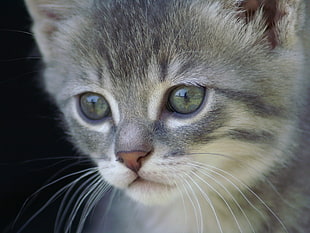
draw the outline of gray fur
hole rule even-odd
[[[71,140],[81,153],[89,155],[98,166],[98,170],[105,181],[120,190],[121,197],[112,199],[112,206],[105,219],[101,219],[109,205],[109,197],[105,197],[96,211],[96,225],[89,224],[85,229],[86,233],[118,232],[137,233],[148,232],[152,233],[261,232],[290,232],[307,233],[309,226],[309,114],[308,90],[309,82],[309,59],[309,2],[305,9],[302,0],[283,0],[275,1],[280,16],[275,23],[277,42],[274,48],[270,45],[263,12],[258,10],[252,20],[246,23],[237,4],[243,1],[227,0],[223,1],[211,0],[112,0],[108,1],[90,0],[79,1],[75,0],[25,0],[34,21],[33,29],[46,66],[43,77],[44,86],[62,112]],[[184,116],[169,112],[166,107],[168,91],[176,85],[197,85],[206,87],[207,94],[202,109],[195,114]],[[110,104],[113,116],[98,124],[92,124],[83,120],[78,110],[77,97],[84,92],[95,92],[104,96]],[[136,186],[137,175],[116,159],[117,151],[138,151],[151,144],[152,154],[143,160],[139,176],[154,182],[144,186]]]

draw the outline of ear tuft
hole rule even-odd
[[[43,20],[43,19],[47,20],[56,21],[62,20],[70,16],[70,12],[71,12],[74,5],[74,0],[62,0],[64,1],[58,0],[25,0],[26,4],[27,7],[34,21],[39,20]]]
[[[34,22],[34,26],[39,28],[41,33],[45,34],[50,37],[57,29],[59,22],[71,16],[72,12],[72,4],[70,6],[71,0],[62,1],[58,0],[25,0],[28,10]]]
[[[251,22],[257,14],[261,11],[263,15],[263,19],[265,20],[265,34],[269,42],[272,49],[276,47],[279,43],[279,38],[278,34],[277,25],[279,21],[285,14],[280,8],[279,0],[244,0],[239,2],[237,6],[240,11],[238,17],[244,19],[246,23]]]
[[[44,56],[44,59],[48,59],[53,52],[53,48],[55,48],[54,42],[55,38],[54,36],[59,30],[63,26],[63,22],[74,16],[76,9],[79,5],[78,0],[25,0],[27,8],[33,20],[33,31],[41,52]],[[82,1],[87,2],[87,0]]]

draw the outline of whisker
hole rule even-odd
[[[185,193],[189,200],[193,208],[196,222],[197,230],[200,228],[201,229],[199,220],[198,215],[197,209],[195,204],[194,203],[194,202],[185,185],[186,184],[187,184],[192,193],[196,198],[196,203],[199,204],[197,198],[194,193],[194,190],[193,192],[191,185],[186,181],[187,180],[183,178],[183,183],[182,183]],[[200,211],[200,216],[202,219],[201,214],[202,216],[201,212],[201,208]],[[202,223],[202,220],[201,221]]]
[[[84,173],[85,173],[84,175],[78,178],[83,178],[83,177],[93,173],[97,171],[98,170],[93,168],[89,168],[87,169],[86,169],[69,174],[66,175],[56,180],[49,183],[50,184],[45,185],[36,191],[33,195],[34,195],[51,186],[52,185],[53,185],[61,181],[70,177]],[[84,172],[88,172],[86,173]]]
[[[225,157],[229,159],[233,160],[240,163],[240,165],[243,165],[245,163],[242,160],[234,158],[231,156],[226,155],[222,154],[214,153],[188,153],[188,155],[212,155]],[[284,203],[291,207],[291,208],[295,208],[295,207],[291,205],[288,201],[283,198],[283,197],[272,183],[268,178],[265,178],[266,182],[273,190],[283,202]],[[254,167],[250,165],[252,164],[246,164],[247,167],[249,167],[259,173],[261,171],[259,171]],[[200,163],[203,165],[206,165],[202,163]],[[233,178],[237,179],[236,177]],[[212,167],[215,168],[217,167]]]
[[[38,169],[34,169],[34,171],[38,171],[47,169],[58,166],[59,165],[63,163],[65,163],[71,160],[77,160],[76,162],[72,164],[72,163],[69,165],[74,166],[80,163],[85,163],[90,161],[90,160],[86,158],[83,160],[77,157],[68,158],[66,157],[60,157],[58,158],[47,158],[31,160],[20,162],[21,165],[33,163],[38,162],[42,162],[52,160],[60,160],[50,164],[49,162],[49,165],[45,166],[44,167],[42,163],[40,163],[40,168]],[[65,168],[63,168],[55,174],[54,175],[53,177],[55,177],[60,173],[67,169],[67,165]]]
[[[215,182],[226,191],[227,194],[231,197],[233,201],[237,206],[242,213],[250,227],[252,231],[253,232],[255,233],[255,231],[248,217],[238,202],[229,190],[220,182],[212,175],[209,173],[203,172],[199,170],[199,172],[207,176]],[[210,169],[202,166],[203,165],[198,165],[194,163],[193,163],[190,165],[207,170],[207,172],[216,173],[214,174],[218,175],[223,178],[235,187],[237,190],[243,197],[247,202],[249,204],[256,209],[253,205],[238,187],[230,180],[221,174]],[[262,213],[258,210],[256,210],[260,212],[258,213],[262,215]]]
[[[101,180],[101,177],[95,173],[94,180],[90,180],[90,179],[83,183],[83,187],[85,184],[88,184],[86,188],[82,187],[84,188],[83,192],[81,193],[79,198],[76,201],[75,198],[76,195],[70,198],[70,201],[68,205],[66,206],[70,206],[73,200],[75,200],[75,204],[72,209],[72,211],[67,221],[65,231],[63,232],[69,232],[71,228],[73,222],[76,217],[78,212],[86,199],[92,192],[92,191],[96,189],[96,187],[94,184],[98,183],[98,180]],[[75,192],[78,193],[79,193],[80,190],[79,190]]]
[[[202,166],[207,166],[211,168],[213,168],[209,171],[221,177],[231,184],[241,195],[252,208],[262,217],[267,224],[268,222],[265,215],[252,203],[239,187],[233,182],[225,176],[220,173],[213,170],[214,169],[224,173],[225,174],[230,176],[237,181],[242,184],[246,186],[246,190],[248,191],[255,196],[256,195],[254,191],[249,187],[245,184],[239,179],[226,171],[217,167],[205,164],[199,163],[200,168],[207,169],[209,168],[205,168]]]
[[[213,204],[211,200],[208,196],[201,188],[193,178],[187,174],[185,174],[193,183],[199,190],[204,198],[206,200],[210,207],[215,217],[217,224],[218,227],[220,232],[223,233],[223,230],[221,224],[219,220],[218,215]],[[203,232],[203,227],[202,230],[201,232]]]
[[[87,159],[83,160],[76,161],[75,163],[72,163],[64,167],[57,171],[54,175],[49,178],[47,182],[51,182],[54,179],[60,174],[64,172],[68,169],[75,166],[83,164],[85,164],[89,163],[89,160]],[[96,169],[96,167],[91,167],[92,169]]]
[[[33,221],[39,214],[45,210],[47,206],[49,206],[52,202],[56,200],[64,190],[68,188],[69,185],[67,185],[65,186],[59,190],[54,194],[53,195],[40,209],[36,211],[36,213],[31,216],[19,229],[17,232],[17,233],[21,233],[29,223]]]
[[[25,31],[13,29],[0,29],[0,32],[11,32],[18,33],[31,36],[32,38],[34,35],[34,34],[28,31]]]
[[[4,59],[0,59],[0,63],[12,62],[25,61],[36,60],[40,60],[43,58],[41,57],[20,57],[18,58],[12,58]]]
[[[112,189],[111,194],[110,194],[108,203],[106,207],[102,216],[103,216],[102,218],[102,222],[103,226],[105,226],[105,222],[107,218],[108,214],[112,207],[113,203],[114,200],[117,194],[117,193],[121,192],[117,189],[113,188],[110,186],[110,189]]]
[[[90,158],[87,156],[82,156],[78,155],[80,156],[60,156],[54,157],[38,158],[32,159],[30,160],[20,161],[21,164],[25,164],[44,161],[59,160],[63,160],[61,161],[68,160],[73,160],[83,158]]]
[[[58,228],[60,228],[62,220],[65,219],[65,215],[66,216],[68,211],[71,206],[72,202],[74,201],[76,197],[83,188],[84,190],[84,186],[90,182],[92,178],[96,178],[97,174],[95,172],[91,177],[81,184],[79,186],[77,190],[76,189],[74,193],[67,202],[69,195],[71,195],[73,189],[77,183],[78,182],[73,183],[69,189],[67,191],[61,202],[58,213],[57,214],[55,225],[55,232],[60,232]],[[62,210],[65,206],[65,208],[62,212]]]
[[[22,232],[27,225],[35,219],[40,213],[44,211],[47,207],[48,206],[59,197],[62,192],[72,185],[73,181],[72,183],[70,183],[59,190],[50,198],[49,199],[40,209],[36,211],[36,213],[31,216],[26,222],[26,223],[21,226],[17,232],[18,233]]]
[[[101,178],[100,178],[97,184],[94,185],[98,187],[93,191],[93,193],[87,202],[84,209],[79,222],[79,226],[77,230],[77,233],[78,233],[82,232],[85,222],[89,214],[94,208],[95,206],[104,195],[111,187],[111,186],[104,182],[103,182]]]
[[[174,184],[178,190],[178,191],[180,194],[182,202],[184,217],[186,226],[188,221],[188,216],[187,214],[185,202],[184,197],[184,195],[182,191],[179,186],[179,184],[175,181],[174,180]],[[167,180],[168,179],[171,177],[167,176]],[[185,229],[184,230],[185,232]]]
[[[231,177],[235,180],[237,181],[244,187],[260,202],[268,211],[279,223],[283,229],[284,231],[288,233],[288,231],[282,220],[279,217],[257,194],[246,184],[238,178],[227,172],[223,170],[216,167],[209,165],[205,165],[208,166],[209,166],[217,170],[219,170],[225,174]],[[251,206],[256,210],[259,212],[261,212],[252,204]],[[200,163],[197,164],[204,165],[206,164]],[[255,170],[257,170],[258,169],[252,168]],[[205,154],[203,153],[202,153],[200,154]],[[241,161],[240,161],[241,163],[243,162]],[[207,154],[209,154],[208,152]],[[228,155],[227,157],[229,157]]]
[[[229,158],[227,159],[233,160],[237,162],[241,162],[240,160],[228,155],[217,153],[212,153],[208,152],[200,153],[196,152],[198,153],[189,153],[186,155],[210,155],[222,157]]]
[[[70,177],[83,173],[86,173],[81,176],[75,180],[66,185],[55,193],[35,214],[28,219],[26,223],[21,226],[17,233],[22,232],[25,227],[36,217],[52,202],[65,190],[73,184],[83,178],[95,172],[93,168],[91,169],[87,169],[69,174],[62,177],[46,185],[45,185],[39,189],[28,198],[27,199],[22,206],[21,209],[18,214],[13,223],[12,227],[14,227],[17,223],[23,213],[25,209],[34,199],[38,194],[40,192],[41,192],[51,186]]]
[[[195,172],[191,172],[191,174],[192,174],[205,184],[219,196],[223,201],[229,210],[229,211],[233,217],[235,222],[236,223],[238,228],[241,233],[243,232],[239,223],[232,209],[226,200],[221,193],[214,188],[214,187],[204,180],[197,174]],[[204,174],[207,176],[210,178],[208,174]]]

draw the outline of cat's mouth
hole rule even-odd
[[[167,184],[151,180],[144,178],[140,176],[136,176],[138,177],[128,185],[128,188],[142,188],[146,190],[146,191],[149,190],[165,189],[168,190],[174,188],[174,186],[172,185]]]
[[[152,180],[148,179],[138,176],[136,179],[129,184],[126,190],[126,193],[135,200],[146,205],[161,204],[165,203],[165,202],[173,200],[175,196],[177,188],[175,186],[157,181]]]
[[[161,183],[149,180],[146,179],[139,176],[137,176],[137,178],[129,184],[129,188],[130,187],[134,185],[163,185],[165,184],[161,184]]]

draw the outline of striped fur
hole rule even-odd
[[[309,228],[309,147],[307,142],[309,135],[309,126],[307,122],[307,90],[309,78],[306,72],[309,44],[301,35],[306,35],[309,11],[301,0],[250,0],[246,1],[226,0],[111,0],[107,1],[93,0],[25,0],[34,21],[33,30],[45,64],[43,79],[44,86],[63,114],[68,134],[74,145],[81,153],[90,156],[103,180],[117,189],[120,196],[106,195],[96,213],[98,224],[85,226],[84,233],[121,232],[134,233],[145,232],[154,233],[261,232],[283,232],[306,233]],[[184,115],[171,112],[167,107],[167,101],[170,90],[178,85],[203,86],[206,90],[205,100],[199,110],[192,114]],[[95,92],[105,97],[110,106],[112,115],[99,123],[94,124],[84,120],[79,111],[78,96],[85,92]],[[139,150],[141,144],[150,143],[153,151],[143,160],[141,169],[136,173],[126,167],[116,156],[122,143],[132,150]],[[101,193],[94,187],[93,192],[86,192],[91,200]],[[76,232],[82,231],[83,221]]]

